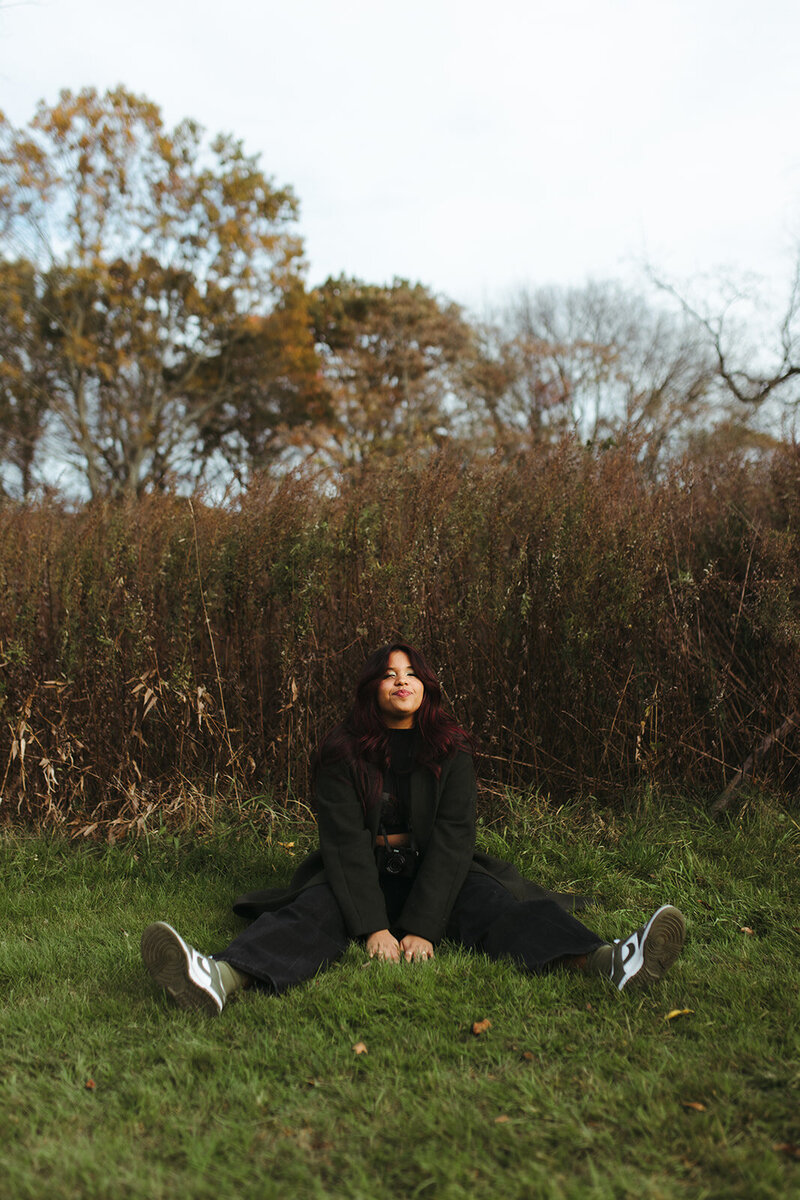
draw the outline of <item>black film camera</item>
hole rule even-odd
[[[383,848],[383,860],[381,866],[382,870],[388,874],[397,877],[413,877],[416,873],[418,862],[418,852],[413,846],[391,846],[387,844]]]

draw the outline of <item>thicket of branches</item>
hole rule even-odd
[[[590,793],[612,798],[644,785],[714,796],[769,735],[782,734],[758,766],[757,778],[775,788],[797,791],[799,743],[786,722],[800,705],[800,455],[785,447],[758,464],[736,455],[676,465],[657,482],[645,475],[635,445],[591,453],[569,438],[506,462],[470,463],[450,454],[365,469],[359,480],[328,496],[297,475],[258,484],[234,511],[164,496],[67,512],[54,505],[0,509],[0,758],[3,813],[51,820],[77,830],[97,826],[118,831],[174,808],[184,814],[195,788],[244,800],[273,787],[277,802],[309,798],[309,750],[341,712],[364,655],[380,641],[401,635],[422,645],[440,670],[450,705],[483,742],[484,802],[504,784],[539,787],[557,797]]]

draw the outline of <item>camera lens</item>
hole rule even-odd
[[[405,869],[406,863],[406,855],[400,850],[392,849],[386,861],[385,868],[388,874],[399,875]]]

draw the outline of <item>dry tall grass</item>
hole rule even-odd
[[[488,786],[533,784],[556,795],[592,792],[609,797],[645,783],[715,794],[764,739],[784,726],[784,734],[756,764],[762,781],[779,790],[797,787],[799,739],[784,722],[800,706],[800,451],[789,446],[756,465],[736,457],[681,464],[656,483],[641,474],[633,447],[589,453],[569,440],[512,462],[469,463],[451,456],[378,465],[333,497],[300,478],[260,482],[234,511],[162,496],[131,506],[92,506],[74,514],[52,506],[0,509],[0,779],[3,813],[84,830],[121,831],[165,818],[200,815],[203,793],[247,797],[270,785],[278,801],[309,796],[309,749],[340,713],[363,656],[377,644],[399,634],[421,646],[438,667],[453,711],[482,739]]]

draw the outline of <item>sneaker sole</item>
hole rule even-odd
[[[665,905],[658,910],[648,922],[643,931],[643,965],[639,972],[630,982],[641,987],[646,987],[659,981],[679,956],[685,940],[686,928],[684,917],[678,909],[670,905]]]
[[[141,936],[141,952],[144,963],[153,980],[166,991],[181,1009],[216,1016],[221,1010],[214,997],[194,982],[189,973],[190,960],[187,946],[175,929],[163,922],[157,922],[147,927]]]

